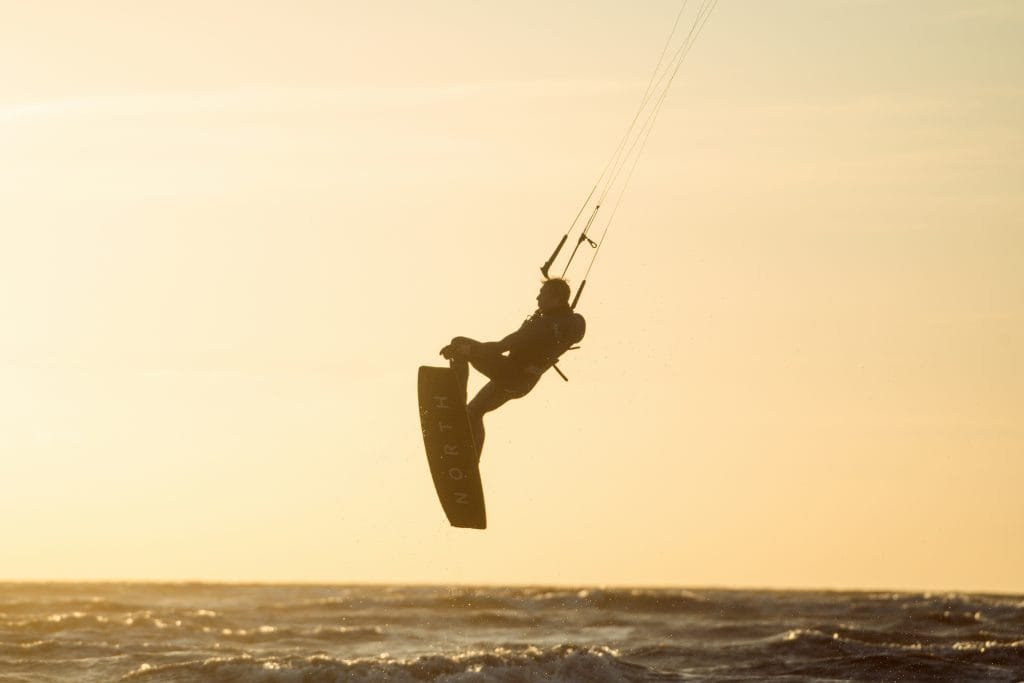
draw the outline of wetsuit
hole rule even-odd
[[[490,380],[466,406],[479,459],[484,440],[483,415],[499,407],[509,400],[524,397],[538,382],[542,374],[554,365],[560,355],[583,338],[586,326],[584,318],[567,305],[543,311],[539,310],[524,322],[519,329],[506,337],[498,345],[509,348],[508,357],[499,351],[489,350],[493,346],[464,337],[455,337],[449,349],[461,345],[468,347],[468,354],[452,354],[452,366],[460,376],[464,386],[468,379],[468,362]]]

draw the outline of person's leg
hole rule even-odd
[[[469,371],[469,363],[468,358],[473,347],[480,343],[475,340],[464,337],[454,337],[450,344],[441,349],[442,356],[449,360],[451,368],[456,376],[458,385],[461,389],[460,401],[464,406],[467,401],[467,391]]]
[[[508,401],[523,395],[515,390],[510,390],[498,382],[492,381],[487,383],[467,405],[467,415],[469,419],[472,434],[477,453],[477,462],[482,454],[485,437],[485,431],[483,421],[483,415],[498,408]]]
[[[450,364],[458,379],[459,383],[463,388],[462,397],[465,404],[467,396],[468,376],[468,365],[470,364],[478,371],[489,379],[504,382],[510,373],[509,359],[499,352],[487,353],[481,353],[482,343],[470,338],[458,336],[452,339],[450,344],[441,349],[442,356],[449,360]]]
[[[479,346],[474,348],[468,357],[469,363],[479,372],[487,377],[491,380],[496,380],[500,382],[506,382],[513,373],[509,359],[499,352],[487,353],[482,353]]]
[[[479,461],[485,436],[483,421],[483,415],[501,406],[509,400],[523,396],[530,389],[513,389],[508,387],[508,379],[510,374],[509,359],[500,353],[480,353],[480,342],[466,337],[454,337],[450,344],[441,350],[442,355],[449,360],[452,369],[462,390],[462,401],[465,403],[467,395],[469,364],[491,380],[479,391],[472,401],[466,403],[467,414]]]

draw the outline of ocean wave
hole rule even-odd
[[[955,670],[957,680],[985,680],[995,667],[1019,669],[1024,666],[1024,641],[990,641],[923,642],[904,638],[900,643],[880,632],[850,630],[823,631],[815,628],[795,628],[767,639],[748,644],[746,649],[759,655],[770,655],[768,662],[802,661],[801,665],[759,670],[760,675],[848,676],[857,678],[898,679],[902,677],[912,680],[933,678],[941,674],[948,677]]]
[[[374,590],[347,591],[340,595],[325,596],[318,599],[292,603],[278,603],[267,607],[270,612],[307,612],[311,610],[329,612],[346,612],[386,611],[394,613],[405,613],[415,610],[465,612],[489,611],[493,613],[510,610],[523,611],[534,609],[584,609],[662,613],[677,613],[704,610],[712,605],[708,598],[686,590],[672,589],[600,589],[508,588],[451,587],[447,588],[426,587],[401,591]]]
[[[683,660],[701,652],[700,648],[689,646],[683,646],[661,643],[662,644],[649,645],[633,648],[627,652],[628,659],[640,661],[669,659],[678,660]]]
[[[1024,623],[1024,601],[1006,596],[977,595],[952,593],[942,594],[924,594],[908,597],[899,605],[906,620],[922,620],[944,625],[963,626],[990,620],[999,621],[1010,621],[1019,624]]]
[[[952,648],[957,651],[977,652],[982,653],[992,650],[1006,650],[1024,653],[1024,640],[1020,640],[1009,642],[989,641],[971,642],[957,642],[953,644]]]
[[[126,613],[141,611],[144,607],[138,604],[115,601],[99,597],[51,600],[24,600],[0,601],[0,618],[10,618],[22,615],[30,615],[42,613],[70,613],[79,612],[95,614],[103,614]]]
[[[703,611],[710,607],[711,601],[707,598],[687,590],[667,589],[580,589],[578,590],[551,590],[539,592],[528,597],[533,603],[546,608],[581,609],[586,608],[611,611],[661,613],[679,613]]]
[[[816,630],[832,634],[833,638],[851,642],[856,642],[868,645],[899,649],[903,648],[917,650],[929,645],[946,643],[950,640],[943,636],[924,633],[919,631],[915,632],[869,628],[847,624],[838,625],[817,625]]]
[[[732,668],[731,673],[742,678],[804,677],[813,679],[894,680],[992,680],[993,671],[1008,664],[1007,658],[989,657],[986,661],[976,660],[955,651],[951,644],[933,644],[882,642],[877,633],[868,636],[872,641],[856,638],[857,634],[823,631],[816,628],[794,628],[771,637],[737,645],[735,649],[738,666]]]
[[[47,635],[68,632],[86,631],[96,633],[118,632],[123,634],[132,631],[136,632],[150,630],[157,632],[168,630],[199,631],[202,626],[209,628],[209,622],[198,619],[182,619],[179,615],[169,614],[159,615],[147,610],[137,612],[127,613],[92,614],[79,611],[67,613],[56,613],[45,615],[30,615],[25,618],[10,620],[0,620],[0,629],[29,636],[36,635]]]
[[[987,672],[959,669],[954,672],[949,664],[926,653],[907,653],[896,656],[885,654],[867,654],[838,661],[822,660],[790,665],[765,665],[758,668],[770,671],[775,676],[796,676],[829,680],[844,679],[882,681],[980,681],[991,680]]]
[[[106,630],[116,627],[116,621],[102,615],[94,615],[80,612],[56,613],[42,616],[32,615],[27,618],[0,621],[0,627],[7,631],[29,635],[43,635],[75,630]]]
[[[225,640],[247,643],[279,643],[284,641],[301,642],[313,641],[337,643],[373,642],[386,638],[383,628],[375,627],[319,626],[311,629],[283,628],[266,625],[249,628],[225,628],[218,631],[210,630],[209,633]]]
[[[1020,672],[1020,677],[1024,680],[1024,640],[1006,641],[999,641],[987,640],[985,641],[971,641],[954,643],[946,657],[951,660],[961,663],[1012,668]]]
[[[824,656],[838,653],[847,654],[869,654],[884,653],[893,654],[930,651],[934,648],[947,647],[949,643],[922,638],[921,634],[905,634],[854,628],[843,626],[832,628],[826,627],[792,629],[771,639],[774,644],[784,650],[799,649],[802,654],[810,656]]]
[[[374,592],[350,592],[337,596],[329,596],[290,603],[278,603],[267,606],[266,611],[282,613],[307,613],[311,611],[329,613],[378,612],[403,613],[412,610],[433,611],[437,610],[468,611],[487,609],[495,610],[512,608],[516,605],[507,596],[478,589],[455,589],[445,590],[434,588],[399,593],[381,590]]]
[[[144,665],[123,676],[121,680],[160,681],[194,680],[209,681],[245,681],[255,683],[335,683],[343,681],[377,681],[395,683],[434,681],[441,683],[504,681],[514,680],[523,682],[582,681],[607,682],[677,680],[676,676],[624,661],[616,651],[606,648],[563,645],[545,649],[530,647],[514,650],[501,647],[491,651],[471,651],[450,656],[434,655],[408,660],[393,659],[385,655],[374,659],[339,660],[324,656],[277,658],[258,658],[247,656],[218,658],[159,666]]]
[[[5,660],[12,664],[38,664],[43,666],[54,661],[94,661],[103,659],[120,658],[125,656],[125,650],[120,644],[112,643],[80,641],[40,640],[23,643],[0,643],[0,667],[0,672],[4,669],[3,664]],[[1,672],[0,681],[6,680]]]
[[[788,676],[792,679],[1017,681],[1024,679],[1024,596],[812,591],[767,591],[529,587],[224,586],[66,585],[14,587],[0,585],[0,601],[9,611],[0,618],[0,681],[81,681],[85,683],[197,681],[333,682],[337,681],[640,680],[757,680]]]
[[[0,627],[0,635],[16,636],[15,642],[0,642],[0,654],[7,649],[22,648],[25,643],[31,643],[34,648],[65,646],[72,647],[77,643],[85,643],[80,638],[85,637],[139,641],[153,638],[157,642],[182,639],[195,639],[254,644],[283,642],[360,643],[380,641],[386,637],[384,629],[378,626],[343,626],[322,624],[303,627],[260,624],[242,626],[233,624],[217,625],[184,622],[180,620],[166,621],[156,617],[111,619],[77,613],[68,615],[56,615],[46,618],[25,620],[8,624],[6,628]]]
[[[975,626],[983,621],[983,614],[979,611],[972,612],[968,611],[958,611],[946,609],[941,611],[924,611],[909,615],[907,620],[931,622],[943,626]]]
[[[545,617],[536,614],[516,612],[510,610],[494,611],[489,610],[467,615],[463,620],[475,626],[492,627],[519,628],[539,626],[544,623]]]

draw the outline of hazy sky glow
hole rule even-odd
[[[542,263],[571,220],[630,118],[679,5],[674,1],[346,2],[179,3],[165,8],[109,1],[5,7],[0,33],[0,382],[0,579],[103,579],[632,584],[1024,591],[1024,78],[1024,5],[1010,1],[722,0],[671,92],[580,305],[590,333],[563,365],[572,382],[546,376],[532,395],[489,416],[483,472],[491,528],[482,533],[448,528],[430,485],[416,415],[415,374],[453,334],[499,339],[531,312]]]

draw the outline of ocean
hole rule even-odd
[[[929,593],[499,587],[9,583],[0,585],[0,683],[64,681],[155,683],[175,681],[243,681],[295,683],[453,681],[1024,681],[1024,596]]]

